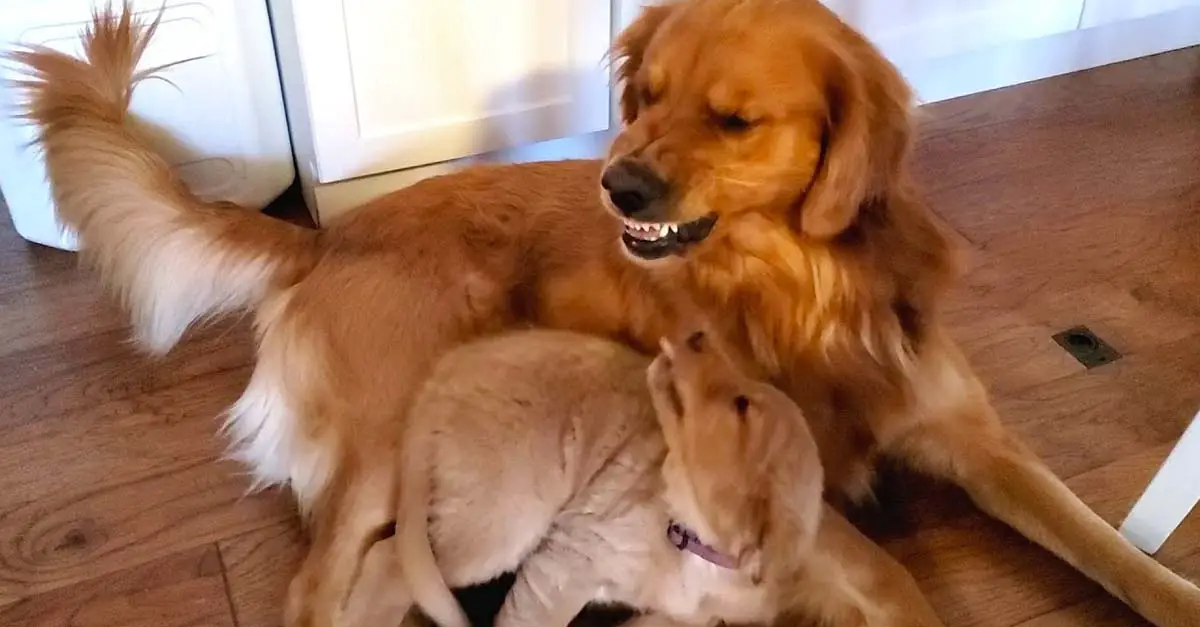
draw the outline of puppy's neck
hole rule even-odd
[[[721,519],[724,512],[707,511],[688,495],[673,495],[685,503],[683,509],[691,510],[689,515],[672,504],[674,498],[666,493],[667,487],[664,481],[662,502],[668,519],[664,528],[664,541],[680,553],[690,553],[690,557],[745,576],[755,583],[772,590],[793,580],[799,567],[811,558],[822,515],[824,485],[819,459],[788,460],[775,471],[763,476],[754,487],[747,486],[746,500],[738,506],[741,511],[761,511],[761,515],[746,519],[754,528],[740,529],[742,537],[757,538],[755,545],[736,555],[729,548],[730,538],[715,537],[704,521]],[[702,521],[688,520],[698,516]]]
[[[667,531],[668,541],[680,551],[693,554],[708,562],[726,569],[735,570],[738,566],[736,557],[724,553],[712,546],[707,544],[701,539],[699,534],[682,522],[672,519],[668,522]]]

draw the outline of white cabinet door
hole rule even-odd
[[[289,0],[288,4],[305,91],[306,123],[313,142],[313,163],[300,165],[314,169],[317,182],[324,183],[439,162],[542,141],[600,131],[610,127],[610,93],[604,57],[611,42],[611,0]]]
[[[1076,30],[1085,0],[822,0],[825,4],[873,41],[889,59],[903,66],[905,62],[956,55],[996,46]]]
[[[1189,8],[1200,8],[1200,0],[1087,0],[1081,22],[1081,28],[1087,28],[1158,15],[1180,9]]]

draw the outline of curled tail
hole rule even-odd
[[[317,233],[228,203],[207,203],[190,193],[164,160],[137,133],[127,112],[135,84],[162,68],[136,69],[159,21],[146,25],[135,18],[127,0],[118,16],[109,6],[96,12],[82,37],[83,60],[37,45],[11,54],[26,67],[28,78],[17,82],[26,95],[23,116],[37,127],[59,219],[78,234],[83,261],[99,269],[107,287],[118,295],[132,316],[137,341],[156,354],[169,351],[191,324],[203,318],[257,306],[263,298],[303,277],[316,261]]]
[[[415,604],[440,627],[471,627],[468,618],[447,584],[433,554],[428,525],[431,481],[430,470],[430,448],[434,442],[419,442],[420,437],[413,428],[414,435],[407,438],[401,454],[402,466],[400,473],[399,512],[396,529],[398,557],[403,580],[409,587]]]

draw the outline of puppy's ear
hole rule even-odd
[[[631,80],[641,67],[644,53],[654,34],[675,9],[671,3],[644,6],[640,15],[615,38],[609,54],[616,64],[616,76],[621,84],[620,104],[622,119],[627,125],[636,118],[639,104],[639,96],[636,90],[630,87]]]
[[[829,54],[825,70],[827,123],[821,167],[800,205],[798,230],[811,237],[825,239],[836,237],[852,225],[862,205],[886,199],[892,190],[903,183],[904,170],[912,133],[910,114],[912,96],[910,88],[895,68],[867,41],[848,27],[832,33],[826,47]]]
[[[664,342],[664,353],[655,358],[647,369],[647,382],[653,407],[660,426],[669,445],[676,444],[678,440],[678,428],[684,409],[672,379],[670,360],[672,351],[677,350]]]

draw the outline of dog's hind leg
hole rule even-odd
[[[890,451],[920,470],[951,481],[962,487],[980,508],[1071,564],[1158,627],[1190,627],[1200,622],[1200,589],[1137,549],[1075,495],[1039,458],[1001,425],[991,404],[980,394],[938,415],[927,416],[890,446]]]
[[[351,462],[339,469],[326,492],[327,497],[315,511],[319,517],[313,521],[311,545],[307,556],[289,586],[286,602],[284,624],[288,627],[340,627],[352,590],[369,553],[379,542],[394,531],[395,505],[395,469],[387,457],[372,466],[359,466]]]

